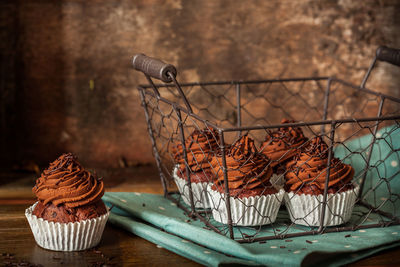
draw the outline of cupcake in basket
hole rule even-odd
[[[283,127],[274,131],[270,131],[267,135],[264,142],[260,145],[260,152],[263,154],[271,161],[270,164],[273,169],[275,174],[277,174],[273,179],[272,183],[276,186],[279,187],[283,186],[284,182],[283,174],[286,170],[285,163],[291,160],[298,152],[298,148],[302,147],[308,139],[304,135],[302,129],[298,127],[291,127],[283,128]],[[284,119],[281,122],[282,124],[287,123],[293,123],[296,121]]]
[[[192,191],[193,195],[194,204],[196,208],[204,208],[206,209],[210,207],[209,196],[207,192],[208,184],[212,182],[214,176],[210,167],[210,161],[219,148],[217,141],[218,135],[215,130],[208,128],[201,130],[195,130],[185,141],[186,150]],[[173,177],[183,199],[186,204],[190,205],[190,199],[188,181],[188,175],[185,164],[183,147],[181,143],[178,143],[173,146],[174,159],[176,164],[173,171]]]
[[[97,177],[84,169],[77,161],[75,156],[70,153],[61,155],[58,159],[51,163],[49,167],[45,170],[37,180],[33,190],[39,200],[32,206],[26,209],[25,213],[37,244],[46,249],[61,251],[76,251],[88,249],[95,246],[99,243],[106,223],[109,215],[109,212],[101,199],[104,193],[104,185],[102,179]]]
[[[268,160],[265,156],[257,151],[253,140],[246,135],[244,135],[236,142],[231,147],[226,155],[226,160],[228,185],[230,196],[230,204],[232,223],[239,226],[255,226],[273,223],[276,219],[277,214],[284,195],[284,189],[278,190],[273,187],[270,182],[273,172]],[[216,174],[216,182],[208,188],[211,196],[212,214],[214,219],[219,222],[226,224],[228,223],[228,214],[226,204],[226,200],[224,178],[222,157],[214,157],[211,164]]]
[[[329,148],[322,138],[318,136],[310,141],[294,159],[286,164],[288,170],[285,175],[287,194],[285,197],[285,202],[292,222],[303,225],[312,226],[320,226],[320,218],[322,211],[323,194],[324,192],[327,173]],[[332,226],[345,223],[350,219],[357,195],[360,187],[351,183],[354,175],[354,170],[351,166],[344,163],[332,155],[328,186],[327,204],[323,226]]]

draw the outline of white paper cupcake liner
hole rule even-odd
[[[193,197],[195,208],[201,208],[206,209],[210,208],[209,192],[208,194],[207,189],[207,188],[210,183],[209,182],[197,183],[192,182],[191,185]],[[188,205],[190,206],[190,201],[189,188],[185,179],[181,178],[177,175],[178,167],[176,165],[173,171],[173,177],[180,193],[184,202]]]
[[[248,197],[244,198],[236,198],[230,197],[231,218],[233,225],[240,226],[255,226],[269,224],[275,222],[281,203],[285,193],[284,190],[279,190],[279,192],[275,194]],[[209,192],[211,197],[212,213],[214,220],[224,224],[228,224],[228,214],[225,199],[225,195],[217,191],[213,190],[209,186]]]
[[[94,247],[100,242],[109,214],[109,212],[103,215],[93,219],[84,220],[79,222],[61,223],[50,222],[34,215],[32,213],[36,204],[26,209],[25,214],[30,226],[37,244],[46,249],[57,251],[76,251],[85,250]]]
[[[294,194],[293,192],[290,192],[285,195],[285,203],[288,210],[291,221],[297,224],[309,226],[320,226],[320,217],[322,213],[323,199],[323,195]],[[333,226],[343,224],[350,220],[352,212],[359,190],[358,184],[355,188],[340,193],[332,194],[328,194],[324,220],[324,226]]]

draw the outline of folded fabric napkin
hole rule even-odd
[[[208,229],[201,221],[190,219],[171,201],[159,195],[127,192],[118,192],[114,193],[106,193],[103,199],[108,205],[114,205],[108,221],[165,248],[199,263],[211,266],[228,265],[262,265],[279,266],[320,265],[335,266],[353,262],[383,250],[400,245],[400,226],[396,225],[387,227],[363,229],[349,232],[328,233],[320,235],[312,235],[281,240],[273,240],[251,243],[239,243]],[[400,130],[395,125],[380,130],[372,151],[370,165],[374,167],[367,172],[367,182],[363,191],[366,196],[367,201],[374,205],[381,205],[382,209],[398,216],[400,212],[399,194],[400,190]],[[369,151],[371,136],[364,136],[335,148],[335,156],[351,164],[359,174],[363,172],[366,156]],[[237,237],[244,235],[250,236],[257,232],[257,237],[275,234],[270,226],[262,227],[235,227],[234,232]],[[274,227],[279,232],[286,231],[290,221],[286,210],[281,209]],[[367,210],[360,206],[355,206],[350,224],[365,216]],[[385,220],[382,216],[370,214],[364,223],[368,224]],[[213,220],[210,215],[206,215],[212,224],[224,233],[228,232],[227,227]],[[310,229],[302,226],[290,227],[289,232],[297,232]],[[358,154],[349,153],[358,150]],[[388,189],[392,190],[390,195]]]
[[[224,236],[203,228],[204,224],[197,220],[191,220],[172,202],[159,195],[125,192],[118,192],[114,193],[106,193],[103,199],[108,205],[114,205],[109,218],[110,222],[165,248],[183,256],[205,265],[216,266],[223,264],[266,265],[277,266],[282,264],[287,265],[298,266],[304,261],[310,264],[339,265],[355,261],[387,248],[400,245],[400,226],[394,226],[382,228],[374,228],[349,232],[342,232],[291,238],[291,243],[284,240],[271,240],[264,243],[259,242],[240,244]],[[318,253],[318,257],[312,259],[313,253]]]

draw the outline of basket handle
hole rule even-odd
[[[149,57],[143,54],[136,54],[132,60],[132,64],[135,69],[140,71],[149,76],[160,80],[164,82],[168,83],[173,81],[171,77],[167,74],[169,73],[175,77],[177,76],[177,71],[175,67],[160,60],[155,58]]]
[[[362,81],[360,87],[365,89],[365,85],[370,75],[372,70],[375,66],[377,60],[383,61],[400,67],[400,49],[389,48],[385,46],[380,46],[376,51],[376,55],[373,60],[366,73]]]
[[[381,46],[377,49],[376,54],[376,56],[378,60],[387,62],[400,67],[400,49],[389,48],[385,46]]]
[[[155,78],[167,83],[173,82],[184,102],[189,113],[193,113],[191,106],[184,93],[182,89],[176,79],[177,71],[175,67],[160,60],[155,58],[149,57],[143,54],[136,54],[132,60],[132,64],[135,69],[143,72],[154,90],[155,94],[160,98],[160,94],[156,86],[153,82],[150,77]]]

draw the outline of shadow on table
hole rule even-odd
[[[31,263],[36,264],[40,264],[47,267],[48,266],[94,266],[113,265],[118,262],[121,262],[120,255],[116,255],[115,252],[112,255],[109,253],[107,248],[118,246],[114,234],[105,232],[100,243],[97,247],[85,251],[69,252],[55,251],[47,250],[42,248],[37,245],[33,248],[33,252],[30,259]]]

